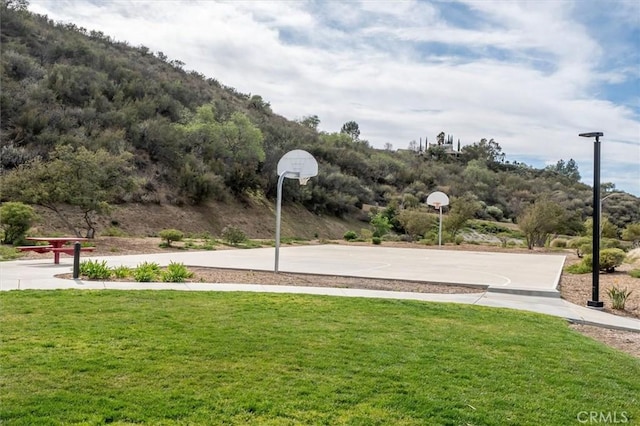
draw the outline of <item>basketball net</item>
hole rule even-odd
[[[435,209],[440,210],[441,206],[441,203],[439,202],[434,202],[434,204],[433,204],[435,208]]]
[[[311,177],[300,177],[298,178],[300,185],[306,185],[308,182],[310,178]]]

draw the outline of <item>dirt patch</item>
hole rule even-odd
[[[609,329],[587,325],[571,324],[570,327],[575,330],[583,334],[617,349],[630,354],[636,357],[640,358],[640,332],[625,331]]]
[[[194,267],[189,269],[195,273],[193,281],[197,281],[209,283],[238,283],[291,286],[302,286],[348,288],[407,292],[453,294],[472,293],[479,293],[483,291],[483,287],[476,287],[397,280],[376,279],[349,277],[306,274],[278,273],[259,271],[231,270],[227,269]]]
[[[636,318],[640,318],[640,279],[632,277],[628,274],[628,270],[640,268],[638,260],[633,263],[624,263],[612,273],[603,273],[599,274],[599,300],[604,302],[604,311],[616,315]],[[575,304],[582,306],[586,306],[586,302],[592,299],[592,274],[569,274],[565,272],[561,277],[559,289],[563,298]],[[608,295],[609,290],[615,287],[631,291],[626,303],[624,310],[617,310],[613,309],[610,297]],[[576,256],[574,252],[567,252],[567,256],[566,265],[576,263],[582,260]]]

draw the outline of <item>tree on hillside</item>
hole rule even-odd
[[[317,131],[320,121],[319,117],[316,115],[311,115],[307,116],[304,116],[301,120],[297,121],[302,125],[309,128]]]
[[[359,125],[354,121],[349,121],[345,123],[344,123],[342,127],[340,132],[348,135],[351,137],[352,141],[357,141],[359,138],[360,134]]]
[[[566,210],[556,203],[550,200],[546,197],[542,197],[537,200],[525,210],[523,214],[518,219],[518,225],[520,229],[525,235],[528,248],[532,250],[534,246],[544,246],[549,235],[562,229],[563,223],[567,215]]]
[[[462,157],[467,162],[476,159],[484,162],[488,165],[495,163],[503,163],[505,155],[502,151],[501,146],[493,139],[488,140],[484,138],[480,140],[480,141],[462,148]]]
[[[561,158],[555,165],[547,166],[546,170],[550,170],[568,178],[573,181],[578,182],[581,177],[575,160],[571,159],[566,162]]]
[[[225,185],[236,195],[242,194],[246,191],[260,187],[260,181],[258,173],[260,164],[265,160],[265,155],[262,132],[253,124],[245,114],[237,112],[233,113],[230,118],[222,123],[216,120],[214,105],[205,105],[198,108],[195,115],[186,123],[175,126],[184,136],[188,143],[187,148],[194,156],[203,160],[204,164],[209,164],[210,172],[223,176]],[[204,201],[209,194],[202,192],[203,186],[185,183],[184,188],[198,187],[198,194],[188,194],[195,200]]]
[[[79,226],[73,223],[64,205],[71,205],[80,210],[86,226],[85,236],[93,238],[95,231],[95,216],[108,212],[110,207],[109,202],[123,200],[135,187],[131,172],[131,164],[132,155],[128,153],[111,154],[103,150],[93,152],[81,147],[75,149],[67,145],[61,145],[56,148],[48,162],[37,159],[21,166],[3,176],[0,182],[3,189],[2,198],[10,200],[19,201],[42,206],[55,212],[65,225],[78,237],[82,236]]]
[[[481,210],[481,206],[477,199],[473,195],[465,194],[464,196],[452,200],[451,205],[451,210],[446,216],[443,222],[444,228],[453,238],[463,228],[469,219],[473,218],[476,213]]]

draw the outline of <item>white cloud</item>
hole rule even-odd
[[[187,69],[194,69],[240,91],[260,95],[270,102],[274,111],[292,119],[316,113],[321,119],[321,130],[337,131],[345,121],[354,120],[360,124],[361,136],[380,148],[386,141],[401,149],[420,137],[432,139],[442,130],[467,144],[485,137],[497,140],[511,159],[528,158],[543,163],[575,158],[584,177],[592,168],[592,145],[576,135],[582,131],[603,130],[603,180],[612,180],[621,188],[640,195],[640,146],[639,93],[626,95],[637,102],[628,106],[608,100],[602,84],[638,80],[640,65],[618,58],[616,63],[608,62],[609,52],[639,50],[638,41],[627,41],[619,37],[598,38],[608,27],[615,34],[618,21],[603,19],[598,28],[590,28],[576,17],[594,14],[594,3],[568,2],[468,1],[456,3],[432,3],[417,1],[308,2],[256,1],[219,2],[213,1],[111,1],[91,3],[83,0],[56,1],[32,0],[31,9],[57,20],[70,21],[89,29],[95,29],[136,46],[142,44],[186,63]],[[635,2],[616,2],[608,17],[625,15],[628,23],[640,26],[640,19],[627,16],[638,10]]]

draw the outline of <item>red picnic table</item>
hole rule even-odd
[[[27,237],[25,240],[37,242],[45,242],[49,245],[22,246],[17,248],[21,251],[31,251],[39,253],[43,253],[54,252],[54,263],[59,265],[60,257],[60,253],[72,255],[74,254],[74,246],[64,246],[71,242],[81,242],[88,241],[88,238],[68,237]],[[80,251],[93,251],[96,247],[82,247]]]

